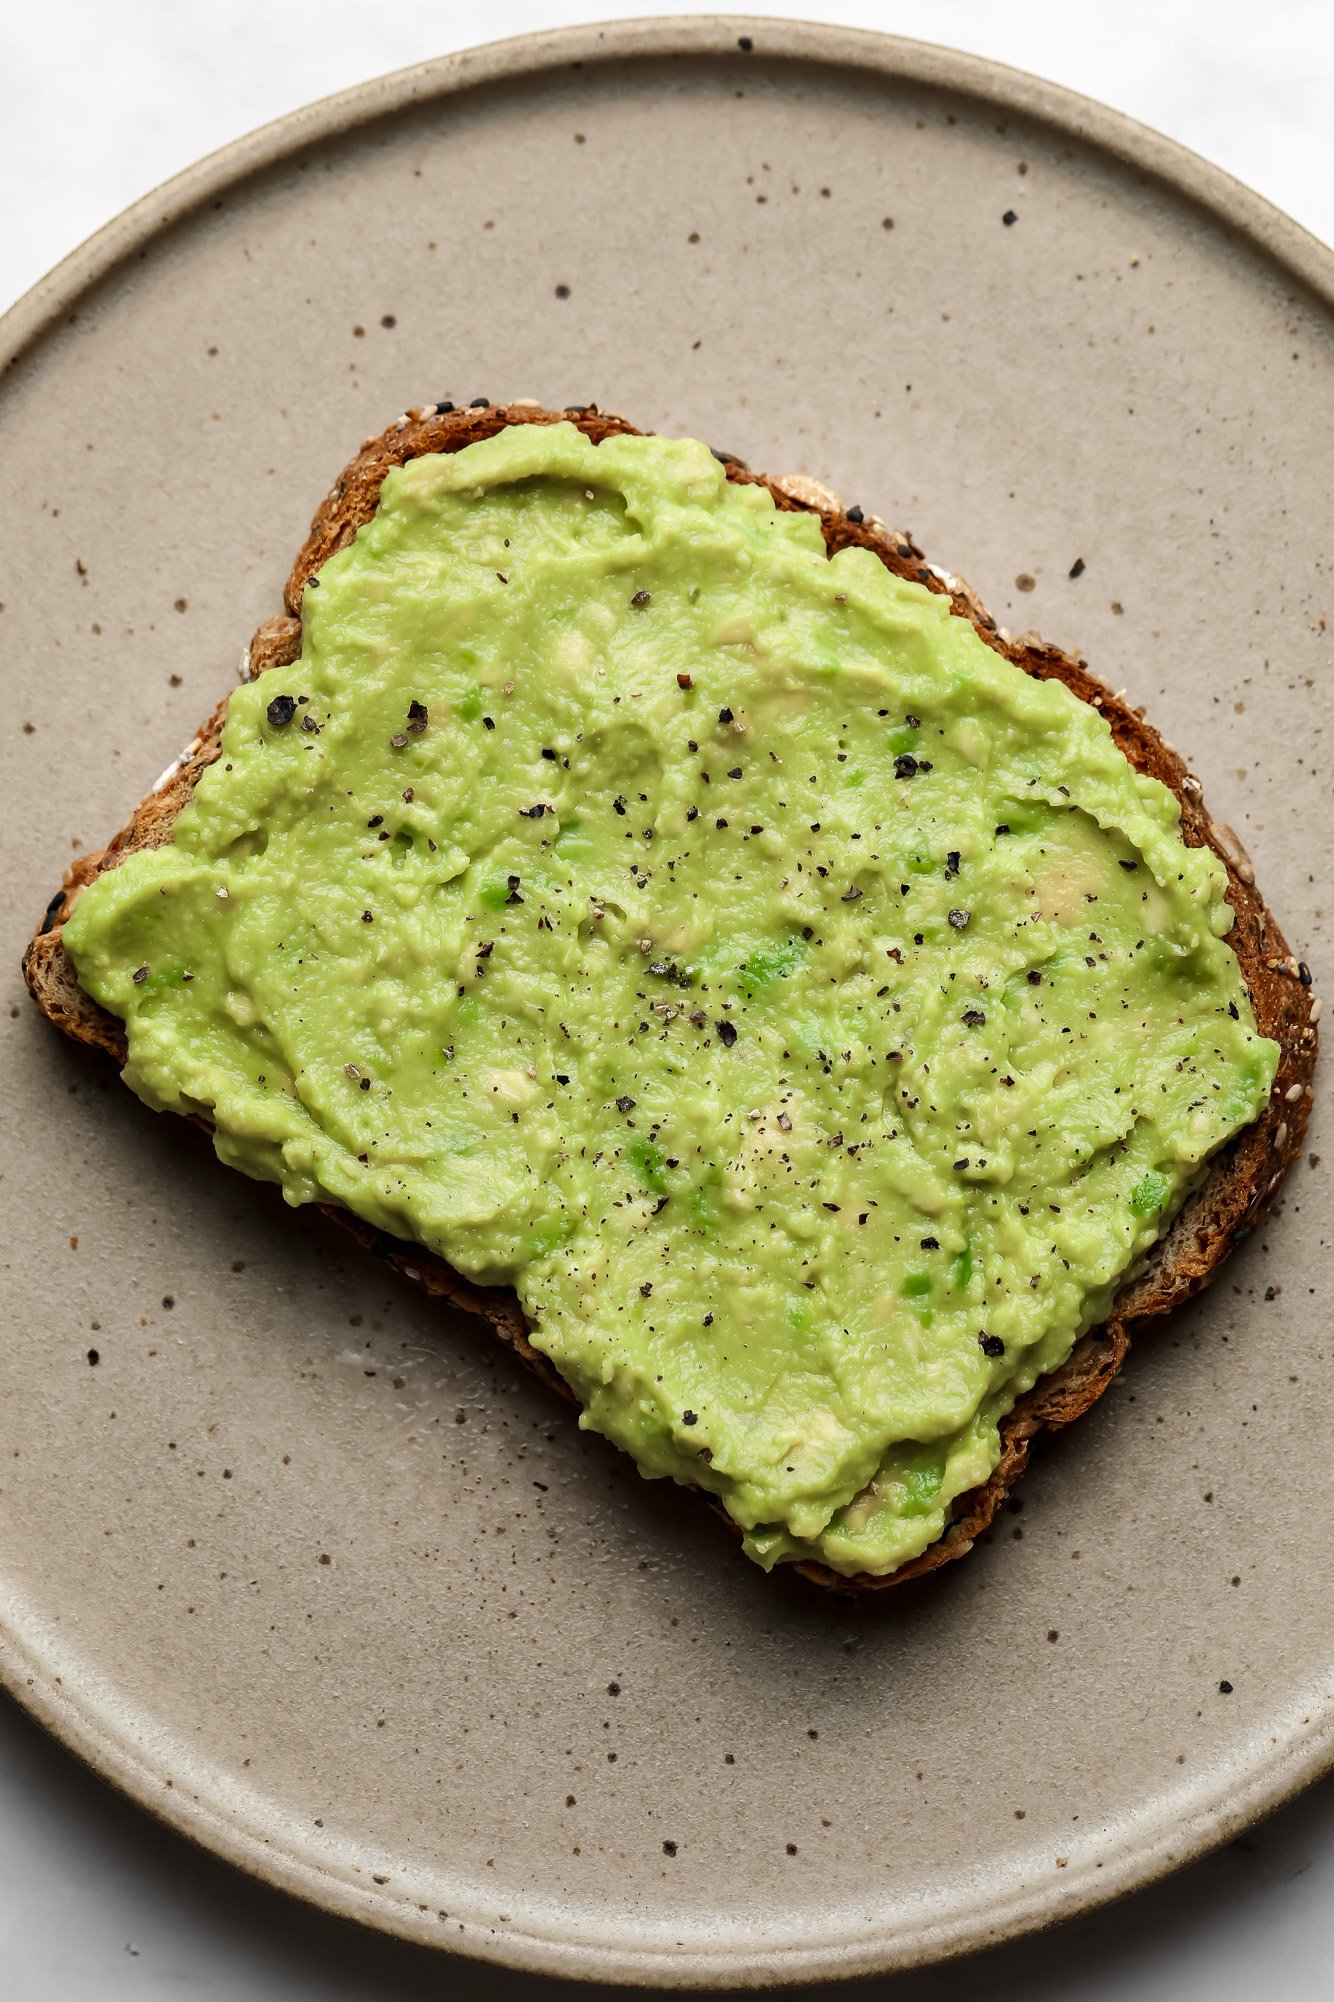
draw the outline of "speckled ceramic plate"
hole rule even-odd
[[[329,1229],[220,1167],[198,1134],[147,1114],[102,1066],[54,1037],[21,992],[19,951],[66,858],[113,829],[227,684],[330,477],[360,440],[410,402],[482,394],[603,403],[647,426],[695,432],[769,470],[804,469],[910,528],[1010,621],[1079,647],[1189,751],[1217,809],[1240,829],[1289,936],[1320,971],[1330,894],[1330,469],[1334,464],[1334,258],[1253,196],[1164,141],[1047,85],[938,50],[832,30],[698,19],[583,31],[480,51],[372,84],[247,139],[145,201],[79,252],[8,316],[0,413],[6,980],[0,1463],[0,1669],[16,1696],[104,1774],[182,1830],[279,1886],[391,1932],[518,1966],[688,1987],[840,1975],[929,1960],[1070,1914],[1172,1868],[1289,1794],[1329,1763],[1334,1617],[1320,1581],[1334,1527],[1323,1107],[1279,1213],[1030,1477],[990,1543],[929,1586],[854,1611],[748,1567],[703,1511],[587,1437],[482,1331],[391,1281]]]

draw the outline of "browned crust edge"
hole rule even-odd
[[[1036,1434],[1068,1425],[1095,1404],[1122,1366],[1135,1333],[1206,1286],[1236,1243],[1254,1227],[1299,1153],[1311,1103],[1310,1085],[1318,1044],[1308,973],[1295,959],[1255,884],[1249,862],[1233,831],[1207,815],[1200,787],[1173,746],[1074,658],[1030,635],[1005,635],[966,585],[928,565],[912,540],[857,510],[845,511],[811,482],[759,475],[721,453],[730,480],[766,484],[779,507],[817,513],[829,553],[854,544],[871,550],[892,572],[948,597],[990,646],[1038,678],[1056,678],[1103,713],[1129,762],[1166,784],[1179,800],[1186,843],[1211,846],[1227,870],[1235,923],[1231,935],[1262,1033],[1278,1041],[1282,1052],[1273,1093],[1257,1119],[1225,1149],[1156,1247],[1143,1274],[1118,1297],[1107,1323],[1082,1338],[1064,1365],[1024,1395],[1001,1425],[1002,1459],[986,1484],[959,1498],[943,1537],[918,1557],[887,1576],[844,1577],[815,1562],[791,1567],[813,1583],[843,1594],[874,1592],[921,1576],[968,1552],[1023,1472]],[[299,654],[301,598],[309,577],[373,515],[386,472],[425,452],[455,452],[512,424],[571,421],[595,443],[636,427],[591,405],[555,412],[517,401],[453,410],[426,405],[364,443],[320,504],[284,591],[286,612],[261,625],[248,651],[251,676],[291,662]],[[107,847],[73,862],[24,955],[24,975],[38,1007],[62,1032],[124,1063],[123,1025],[83,993],[63,945],[62,927],[83,885],[133,851],[171,840],[174,821],[217,751],[228,700],[224,697],[164,782],[141,802]],[[513,1293],[473,1287],[427,1249],[391,1238],[330,1204],[324,1212],[376,1255],[427,1291],[486,1318],[500,1338],[570,1403],[574,1396],[554,1368],[529,1342],[526,1322]],[[733,1531],[736,1527],[715,1497],[705,1497]]]

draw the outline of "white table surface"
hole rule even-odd
[[[486,5],[397,0],[0,0],[0,310],[118,209],[209,150],[297,105],[389,69],[477,42],[584,19],[694,11],[685,0],[626,0],[622,7],[495,0]],[[0,1998],[14,2002],[412,2002],[422,1997],[523,2002],[574,1994],[567,1986],[448,1961],[352,1930],[251,1883],[151,1822],[76,1764],[15,1709],[0,1700]],[[795,0],[748,7],[740,0],[727,11],[828,19],[955,44],[1043,74],[1115,105],[1219,162],[1328,241],[1334,241],[1334,0],[997,0]],[[956,1966],[841,1991],[866,2002],[939,2002],[962,1993],[1005,2002],[1241,2002],[1268,1991],[1288,2002],[1326,2002],[1334,1993],[1334,1779],[1207,1860],[1104,1913]]]

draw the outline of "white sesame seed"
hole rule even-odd
[[[1303,1094],[1303,1086],[1299,1083],[1293,1083],[1286,1091],[1285,1098],[1288,1103],[1294,1103],[1300,1100]]]

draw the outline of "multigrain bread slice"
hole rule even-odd
[[[1210,846],[1226,868],[1236,922],[1229,937],[1249,989],[1259,1030],[1279,1044],[1282,1053],[1271,1098],[1258,1118],[1217,1155],[1205,1180],[1154,1248],[1147,1266],[1119,1295],[1107,1323],[1084,1336],[1064,1365],[1030,1390],[1003,1422],[1001,1461],[986,1484],[958,1498],[943,1537],[889,1576],[843,1577],[812,1561],[794,1567],[812,1582],[842,1593],[874,1590],[920,1576],[967,1552],[1024,1470],[1035,1434],[1069,1424],[1094,1404],[1120,1369],[1136,1331],[1200,1291],[1261,1215],[1300,1149],[1309,1111],[1319,1012],[1307,969],[1294,958],[1257,888],[1249,861],[1232,830],[1208,816],[1198,784],[1173,746],[1091,674],[1084,663],[1031,636],[1009,637],[962,581],[927,564],[916,544],[802,476],[763,477],[721,453],[729,480],[765,484],[778,507],[816,513],[830,553],[853,544],[868,549],[892,572],[947,597],[987,644],[1033,676],[1060,679],[1078,698],[1100,709],[1130,764],[1162,781],[1179,800],[1186,843]],[[246,672],[252,677],[293,661],[300,652],[302,598],[308,579],[372,517],[386,472],[423,452],[455,452],[510,425],[572,421],[593,443],[636,428],[591,406],[553,412],[519,402],[454,409],[447,404],[414,411],[362,446],[318,509],[284,590],[285,611],[262,624],[247,651]],[[180,758],[105,848],[73,863],[25,954],[24,973],[39,1008],[59,1029],[122,1063],[126,1054],[123,1025],[84,994],[63,943],[62,926],[83,886],[136,849],[164,844],[203,770],[216,758],[227,702],[225,696]],[[525,1317],[511,1292],[472,1286],[426,1248],[388,1237],[341,1208],[325,1205],[326,1214],[375,1254],[427,1290],[487,1319],[498,1336],[570,1403],[574,1397],[553,1367],[529,1342]],[[732,1529],[722,1504],[707,1498]]]

